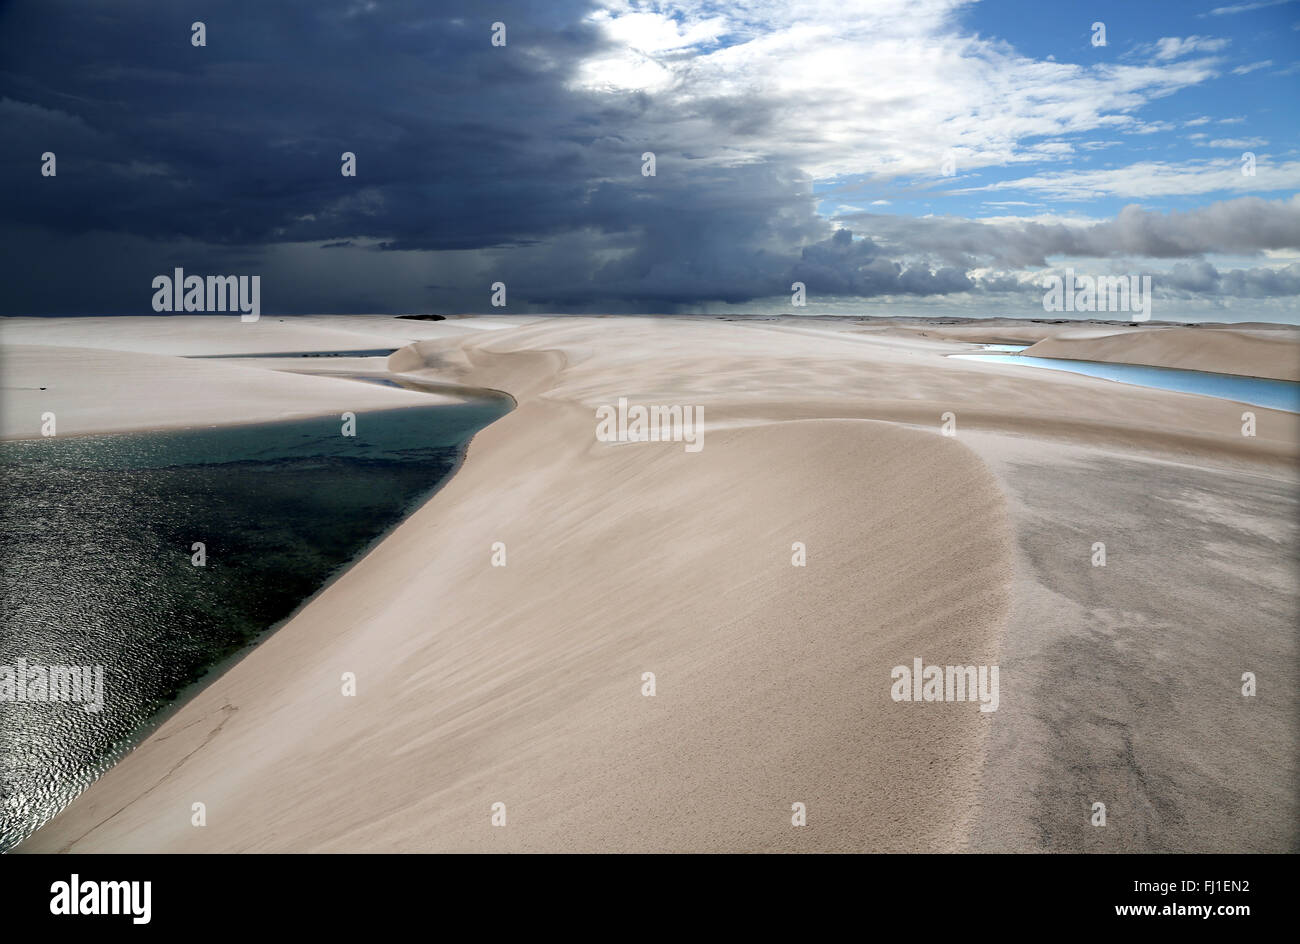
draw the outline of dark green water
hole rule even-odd
[[[510,409],[508,398],[466,404],[359,413],[354,437],[344,437],[337,417],[237,427],[0,442],[0,669],[19,665],[104,666],[104,708],[95,714],[69,702],[0,700],[0,850],[10,848],[55,814],[125,753],[162,710],[214,665],[257,640],[427,498],[455,470],[469,437]],[[206,566],[192,564],[193,543],[206,544]]]

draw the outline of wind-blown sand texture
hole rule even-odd
[[[1241,404],[942,355],[970,347],[886,322],[621,318],[507,319],[429,323],[353,318],[285,320],[404,342],[387,367],[409,376],[506,390],[519,407],[480,433],[452,481],[269,639],[174,714],[160,729],[22,847],[24,851],[511,850],[1284,851],[1297,849],[1297,416],[1256,407],[1258,436],[1241,436]],[[917,656],[929,663],[1001,665],[1000,706],[892,702],[890,669]],[[619,400],[704,407],[704,445],[596,442],[594,410]],[[91,408],[72,395],[63,407],[76,425]],[[1258,673],[1259,696],[1242,698],[1240,676]],[[357,673],[357,697],[340,695],[341,673]],[[1095,801],[1107,803],[1107,826],[1088,825]],[[807,544],[807,567],[790,566],[794,541]],[[490,566],[493,542],[507,545],[508,566]],[[206,803],[207,826],[190,826],[192,803]],[[807,827],[791,826],[793,802],[807,804]],[[66,333],[82,349],[97,347],[86,328]],[[220,366],[270,373],[280,361]],[[1107,567],[1092,566],[1094,542],[1106,542]],[[642,696],[643,672],[655,672],[657,695]],[[20,344],[53,344],[22,325]],[[490,824],[495,802],[507,806],[507,826]],[[951,412],[957,436],[940,436],[941,415]],[[174,360],[176,338],[150,355]]]

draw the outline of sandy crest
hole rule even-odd
[[[261,647],[195,699],[23,848],[91,850],[450,849],[642,849],[646,850],[959,849],[969,832],[990,718],[973,704],[907,705],[889,699],[890,667],[912,661],[995,663],[1010,577],[1010,537],[998,490],[980,461],[956,440],[862,420],[805,420],[726,429],[707,414],[705,447],[693,455],[676,443],[597,444],[592,408],[574,400],[576,389],[660,403],[622,369],[636,357],[614,329],[576,345],[596,321],[520,330],[512,344],[535,350],[513,357],[505,339],[453,344],[477,382],[513,390],[521,406],[475,438],[466,465],[435,498]],[[704,325],[665,346],[684,357],[719,329]],[[345,670],[358,673],[358,698],[341,698],[338,679]],[[196,800],[208,804],[208,826],[191,828],[188,809]],[[488,566],[493,541],[506,542],[508,566]],[[490,826],[490,805],[507,803],[508,827]],[[791,827],[793,802],[808,804],[808,827]],[[791,566],[794,541],[808,546],[808,567]],[[641,695],[643,672],[656,673],[657,695]]]

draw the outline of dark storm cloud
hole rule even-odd
[[[581,199],[593,159],[575,131],[583,117],[563,89],[571,64],[597,46],[595,33],[568,24],[581,18],[575,7],[553,25],[530,4],[500,3],[489,17],[479,4],[382,3],[369,13],[357,2],[175,4],[163,2],[98,7],[55,2],[9,7],[0,23],[0,56],[5,64],[0,112],[12,138],[29,146],[7,149],[4,162],[8,219],[70,233],[103,230],[225,244],[381,238],[400,248],[461,248],[510,243],[555,231]],[[33,178],[36,156],[45,149],[59,154],[58,183]],[[513,32],[507,50],[490,47],[490,23],[503,17]],[[358,154],[358,178],[340,177],[340,153]],[[206,23],[208,46],[197,49],[189,43],[192,20]]]
[[[810,182],[791,167],[753,165],[726,170],[674,155],[674,140],[650,129],[651,99],[639,92],[611,96],[583,91],[571,81],[576,64],[602,47],[583,3],[436,4],[423,2],[212,3],[195,6],[159,1],[94,8],[55,1],[7,6],[0,15],[0,120],[15,143],[0,156],[3,213],[13,250],[7,262],[7,311],[82,311],[94,293],[61,286],[59,271],[76,271],[82,283],[103,289],[92,310],[140,311],[151,275],[181,265],[193,272],[225,270],[235,252],[267,281],[267,301],[281,311],[321,310],[308,267],[272,250],[301,242],[331,249],[377,310],[405,310],[432,302],[458,309],[483,307],[483,278],[512,278],[515,299],[578,309],[608,303],[674,306],[711,298],[741,300],[782,290],[801,243],[825,237],[831,229],[814,212]],[[427,273],[407,276],[375,258],[383,253],[468,250],[460,288],[429,293]],[[721,124],[762,121],[762,110],[709,102]],[[56,152],[58,177],[39,177],[39,154]],[[491,22],[507,23],[508,47],[490,46]],[[658,176],[641,176],[641,153],[658,152]],[[340,176],[340,154],[356,153],[357,178]],[[206,23],[207,47],[190,45],[190,23]],[[527,253],[494,254],[501,247],[527,247]]]
[[[560,244],[522,272],[540,300],[565,307],[581,307],[595,297],[602,302],[647,300],[667,307],[707,299],[740,302],[756,297],[789,293],[791,267],[798,255],[791,247],[824,234],[829,227],[812,213],[812,182],[804,176],[767,164],[725,169],[700,168],[678,175],[671,160],[658,164],[658,177],[600,184],[590,195],[589,214],[600,235],[580,254],[592,260],[580,274],[564,258],[572,253],[572,245]]]
[[[923,296],[968,291],[976,286],[962,269],[947,267],[934,271],[924,266],[905,266],[888,258],[876,243],[867,238],[853,240],[850,230],[838,230],[829,240],[804,248],[800,262],[794,268],[794,277],[820,293],[861,296],[865,297],[892,294]]]

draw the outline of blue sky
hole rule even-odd
[[[1046,212],[1095,218],[1112,215],[1133,201],[1155,210],[1182,210],[1246,191],[1188,185],[1188,192],[1133,195],[1099,184],[1085,193],[1014,185],[1025,178],[1062,175],[1068,183],[1070,173],[1085,170],[1120,176],[1132,166],[1159,163],[1174,171],[1220,165],[1239,169],[1244,151],[1256,154],[1256,175],[1247,192],[1281,197],[1295,192],[1295,177],[1269,173],[1276,164],[1297,161],[1300,89],[1300,3],[1097,2],[1054,5],[1026,0],[971,3],[954,20],[968,33],[1000,41],[1025,57],[1076,65],[1087,71],[1187,63],[1200,67],[1205,78],[1145,99],[1130,111],[1115,113],[1133,118],[1131,125],[1025,138],[1024,143],[1059,141],[1070,145],[1070,151],[1046,160],[959,169],[953,180],[932,174],[910,175],[887,181],[865,174],[818,182],[819,212],[832,217],[842,204],[870,207],[874,201],[887,200],[891,213],[923,214],[938,213],[980,217]],[[1106,46],[1093,46],[1094,22],[1106,24]],[[1133,172],[1133,187],[1140,187],[1142,174]]]

